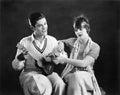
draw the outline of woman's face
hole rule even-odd
[[[48,26],[47,22],[45,18],[41,18],[43,19],[40,19],[36,22],[34,30],[36,35],[42,36],[47,35]]]
[[[81,28],[76,28],[74,23],[73,25],[75,33],[79,40],[80,39],[81,41],[85,41],[88,40],[89,36],[85,27],[83,26],[87,23],[86,22],[82,22],[81,24]]]

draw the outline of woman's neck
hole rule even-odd
[[[85,46],[87,44],[89,39],[85,39],[83,40],[79,39],[79,42],[83,45]]]

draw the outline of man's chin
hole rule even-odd
[[[47,32],[43,33],[44,36],[48,35],[47,34]]]

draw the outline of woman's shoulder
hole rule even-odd
[[[100,49],[100,45],[98,43],[94,42],[92,44],[92,48],[96,48]]]
[[[98,43],[94,42],[93,42],[91,46],[91,50],[95,52],[100,52],[100,47]]]

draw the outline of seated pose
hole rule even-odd
[[[60,95],[64,95],[64,92],[65,84],[62,79],[57,73],[53,72],[49,74],[45,75],[44,72],[44,64],[45,64],[42,59],[47,56],[48,56],[49,53],[53,52],[53,51],[58,45],[58,41],[54,37],[47,34],[48,27],[47,22],[45,16],[41,13],[36,12],[31,14],[28,20],[30,25],[30,27],[33,31],[32,35],[25,37],[17,44],[17,52],[15,58],[12,63],[12,67],[16,70],[21,70],[21,73],[19,79],[20,79],[20,83],[23,89],[25,95]]]
[[[60,64],[56,61],[54,60],[59,56],[61,56],[68,57],[66,52],[64,50],[64,46],[63,42],[59,41],[58,40],[58,45],[54,48],[52,52],[50,52],[47,56],[43,57],[42,62],[44,63],[43,67],[44,66],[43,70],[44,68],[44,74],[47,75],[48,75],[55,71],[56,72],[60,75],[61,72],[63,72],[59,70],[63,70],[65,66],[62,64]]]
[[[100,46],[91,39],[89,35],[90,29],[90,27],[88,19],[82,14],[83,15],[77,16],[74,20],[73,24],[75,35],[76,33],[77,38],[69,38],[64,40],[60,40],[64,42],[65,46],[69,47],[69,48],[71,51],[70,56],[69,58],[61,56],[58,56],[55,61],[58,61],[58,63],[67,63],[66,67],[65,68],[62,73],[62,76],[67,84],[67,95],[101,95],[101,93],[96,79],[93,72],[93,66],[99,55],[100,50]]]

